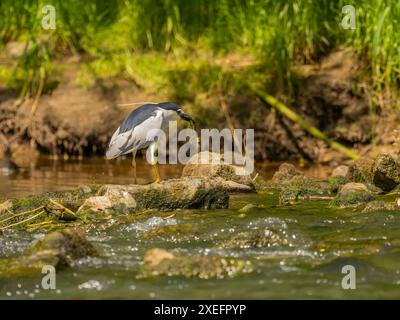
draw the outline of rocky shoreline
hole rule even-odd
[[[392,155],[382,154],[373,159],[357,159],[348,166],[338,166],[326,181],[317,180],[305,176],[299,169],[288,163],[282,164],[272,178],[267,181],[259,177],[239,176],[235,174],[234,167],[224,164],[192,164],[184,169],[182,177],[178,179],[165,180],[159,184],[139,185],[96,185],[82,186],[72,191],[47,193],[40,195],[6,200],[0,204],[0,234],[18,230],[32,234],[46,234],[42,238],[19,256],[0,259],[0,277],[22,277],[37,273],[46,265],[52,265],[57,269],[69,268],[75,259],[90,256],[101,257],[101,253],[87,240],[85,234],[92,229],[105,229],[111,226],[145,218],[154,213],[167,217],[178,210],[192,209],[205,210],[224,209],[229,207],[229,198],[232,193],[256,192],[262,196],[268,197],[273,194],[279,197],[279,206],[294,206],[305,201],[322,201],[323,206],[350,209],[356,213],[367,213],[377,211],[400,212],[400,164]],[[232,277],[242,273],[247,273],[253,270],[252,262],[231,257],[209,256],[186,256],[158,248],[153,248],[144,255],[142,269],[136,277],[173,276],[198,277],[203,279]],[[232,234],[231,239],[214,244],[221,248],[255,248],[282,245],[284,241],[270,228]],[[189,236],[196,233],[196,225],[182,225],[176,226],[164,226],[143,234],[146,239],[166,232]],[[239,213],[245,214],[258,205],[250,203],[239,209]]]

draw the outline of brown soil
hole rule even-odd
[[[16,150],[24,140],[32,147],[55,155],[68,154],[82,155],[103,154],[109,139],[121,120],[134,107],[118,108],[117,103],[130,101],[153,101],[152,97],[144,97],[142,91],[134,83],[121,79],[100,80],[89,90],[85,90],[75,82],[79,62],[72,60],[59,86],[52,92],[44,94],[40,99],[36,112],[30,120],[32,100],[17,105],[18,96],[17,92],[0,88],[0,148],[4,140],[16,138],[8,147]],[[392,145],[395,139],[393,134],[399,122],[394,112],[383,111],[377,116],[371,116],[368,96],[359,79],[364,69],[352,52],[344,50],[338,50],[321,60],[320,64],[301,66],[296,69],[299,79],[294,102],[290,105],[298,114],[317,127],[330,137],[350,146],[359,147],[371,143],[371,132],[375,132],[376,144]],[[257,159],[280,160],[302,159],[320,162],[341,162],[341,156],[307,133],[303,129],[269,107],[265,107],[256,98],[247,96],[236,96],[226,100],[233,125],[238,128],[255,128],[255,152]],[[226,120],[222,112],[218,111],[218,115],[206,126],[226,127]],[[196,111],[197,115],[211,111],[205,108]]]

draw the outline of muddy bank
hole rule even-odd
[[[116,103],[161,100],[133,81],[117,78],[98,78],[89,86],[84,88],[77,80],[80,73],[80,61],[71,57],[71,60],[53,87],[44,92],[37,105],[33,108],[34,98],[19,101],[17,91],[0,88],[0,123],[1,145],[4,153],[6,143],[17,160],[22,158],[18,154],[30,154],[33,159],[37,150],[55,155],[82,155],[103,154],[110,137],[121,120],[133,107],[118,107]],[[318,64],[301,66],[295,68],[299,83],[294,90],[293,102],[289,104],[299,115],[318,128],[328,136],[350,146],[356,147],[363,151],[369,151],[359,146],[368,146],[373,135],[380,145],[391,147],[394,141],[393,130],[397,128],[396,117],[390,112],[390,108],[378,108],[378,113],[371,114],[371,108],[364,84],[359,80],[365,68],[351,51],[338,50],[325,57]],[[316,162],[339,163],[343,157],[330,149],[322,142],[312,137],[301,128],[267,106],[267,108],[251,93],[241,89],[240,93],[230,94],[222,98],[216,95],[203,100],[202,93],[193,93],[192,100],[183,99],[178,93],[161,93],[163,99],[171,99],[181,104],[196,117],[199,127],[213,127],[221,129],[227,127],[229,122],[236,128],[255,128],[255,155],[257,159],[265,159],[277,161],[303,159]],[[189,84],[175,83],[177,90],[183,85],[186,91]],[[172,88],[177,79],[170,78]],[[223,111],[225,107],[231,118],[229,119]],[[281,97],[284,102],[287,97]]]

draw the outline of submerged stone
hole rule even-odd
[[[387,154],[381,154],[375,159],[374,164],[372,170],[372,177],[374,185],[380,188],[385,191],[390,191],[400,184],[400,165],[391,155]]]
[[[34,275],[40,275],[43,267],[47,265],[51,265],[57,269],[62,269],[70,266],[74,260],[89,256],[99,256],[93,245],[88,241],[82,232],[71,229],[65,229],[65,230],[53,232],[46,236],[24,252],[21,256],[0,260],[0,277],[14,277]]]
[[[177,254],[161,249],[152,249],[147,251],[144,257],[142,269],[137,278],[145,278],[161,276],[183,276],[189,278],[197,277],[203,279],[210,279],[212,278],[221,279],[234,277],[244,273],[248,273],[253,271],[253,267],[250,261],[232,258],[227,258],[216,256],[189,256]]]
[[[295,203],[301,200],[320,199],[324,199],[333,195],[333,188],[328,182],[315,180],[307,177],[299,175],[295,175],[294,177],[289,180],[282,183],[281,186],[281,190],[279,194],[279,201],[280,205],[286,205]]]
[[[267,229],[263,229],[241,232],[232,236],[232,238],[222,243],[221,246],[223,248],[255,248],[266,247],[277,246],[281,245],[285,243],[278,234],[273,231],[266,228]]]
[[[356,183],[352,182],[344,185],[340,190],[336,197],[332,200],[331,205],[341,207],[354,207],[374,200],[373,196],[370,192],[365,184],[361,183]]]
[[[250,174],[246,173],[243,167],[241,167],[230,164],[224,162],[223,155],[215,153],[207,152],[201,152],[196,154],[191,158],[187,162],[182,172],[182,177],[205,178],[212,178],[219,177],[227,181],[231,181],[235,182],[239,184],[246,185],[250,187],[254,190],[254,188]]]
[[[144,233],[142,237],[146,239],[158,236],[170,235],[180,237],[189,235],[192,236],[196,235],[199,231],[199,225],[195,224],[181,223],[183,224],[178,224],[162,226],[152,229]]]
[[[389,211],[398,210],[400,209],[397,205],[392,203],[388,203],[384,201],[376,201],[376,200],[368,203],[362,211],[364,213],[374,212],[379,211]]]
[[[252,210],[257,209],[261,209],[266,207],[262,205],[248,204],[246,204],[246,205],[242,207],[242,208],[238,210],[238,212],[245,213],[251,212]]]

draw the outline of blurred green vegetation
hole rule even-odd
[[[296,78],[292,70],[293,64],[315,62],[324,54],[339,46],[351,46],[369,67],[368,74],[376,90],[391,87],[397,87],[400,63],[400,25],[400,2],[395,0],[336,1],[326,0],[222,0],[216,1],[194,0],[107,0],[65,1],[1,0],[0,5],[0,46],[4,48],[10,42],[16,41],[25,43],[23,54],[15,65],[0,65],[0,80],[8,86],[20,89],[23,96],[36,94],[43,76],[47,87],[57,71],[54,67],[56,61],[60,62],[67,55],[78,55],[84,57],[81,72],[77,81],[84,86],[90,86],[96,77],[123,77],[134,80],[138,86],[152,86],[158,89],[173,83],[173,94],[181,99],[190,99],[195,90],[229,90],[233,87],[239,90],[250,80],[260,82],[271,91],[290,93]],[[357,11],[357,29],[345,31],[340,25],[343,15],[341,11],[343,6],[353,4]],[[42,8],[49,3],[56,8],[56,30],[44,30],[41,26]],[[251,68],[244,71],[240,67],[241,59],[253,61]],[[230,55],[238,55],[225,62],[222,58]]]

